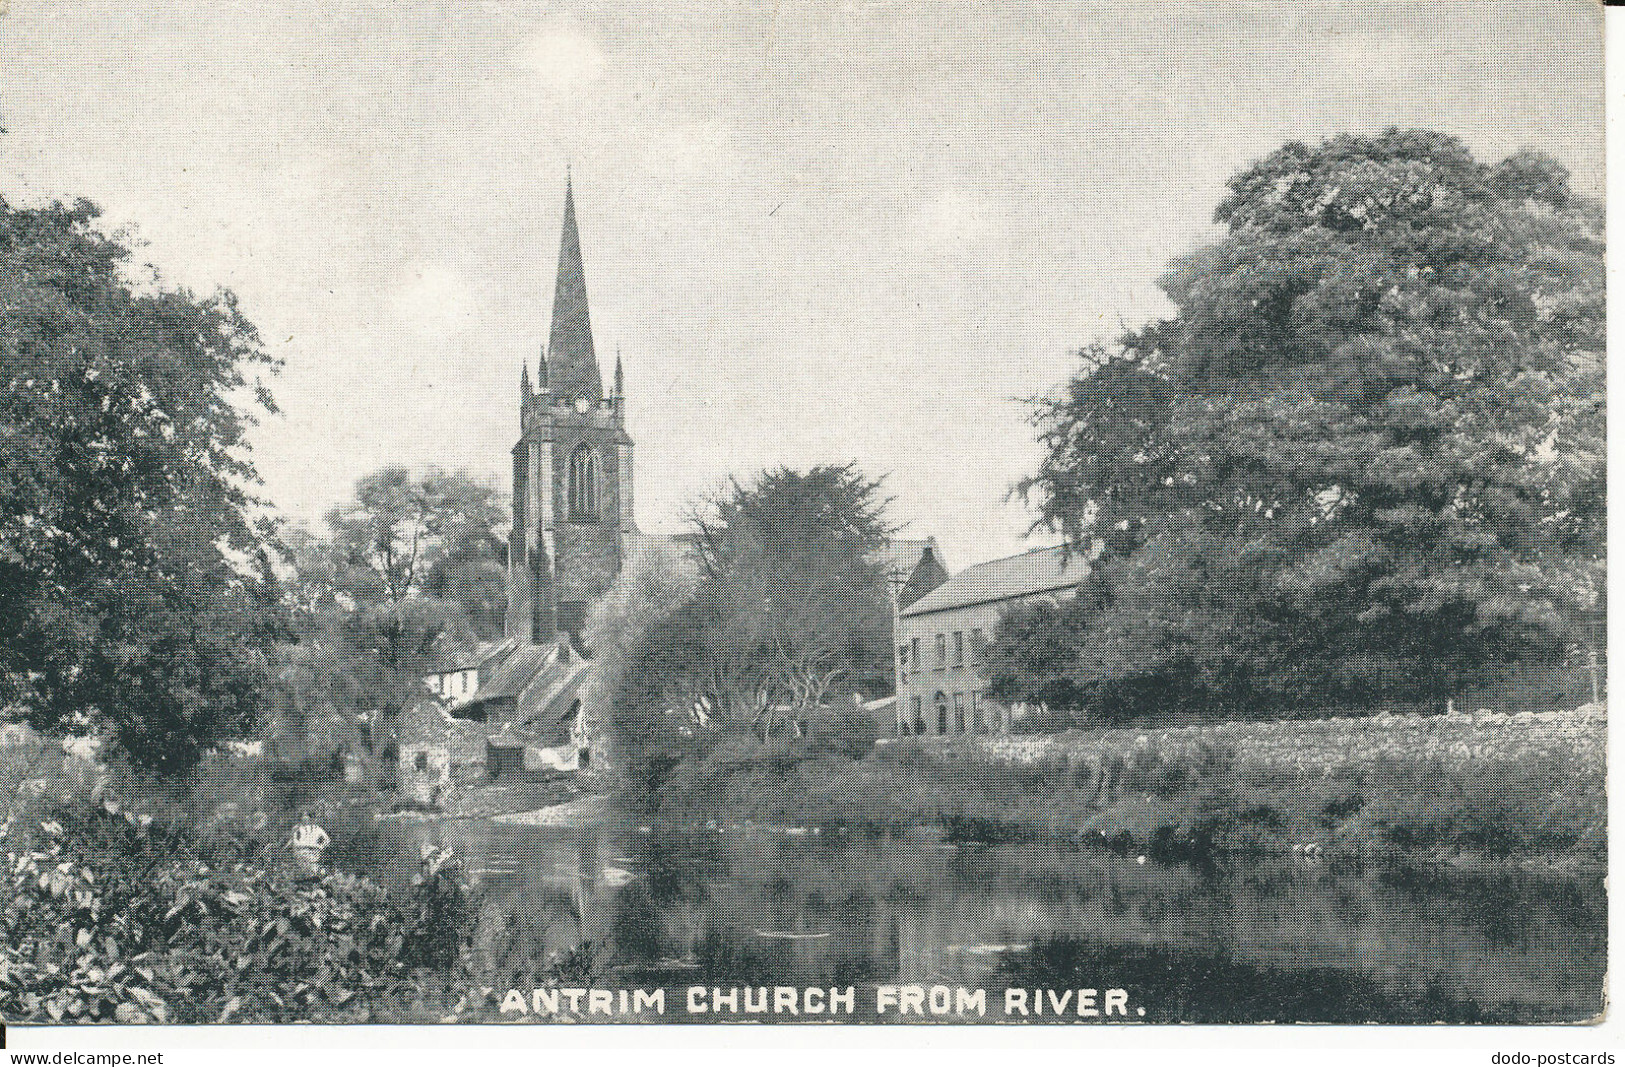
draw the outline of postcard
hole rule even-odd
[[[1169,1024],[1597,1024],[1607,1013],[1605,248],[1601,7],[1587,2],[1042,3],[259,3],[14,0],[0,26],[0,822],[0,1019],[16,1034],[47,1028],[280,1024],[755,1024],[1165,1027]]]

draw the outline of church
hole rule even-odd
[[[633,512],[633,443],[625,428],[624,372],[617,354],[612,391],[605,392],[593,337],[572,186],[567,179],[561,240],[550,331],[533,387],[527,366],[520,373],[520,438],[513,450],[512,511],[505,638],[521,644],[545,644],[567,639],[579,648],[588,605],[607,590],[621,568],[635,535]]]
[[[412,787],[430,798],[450,783],[451,768],[481,764],[493,776],[520,770],[574,770],[590,759],[603,766],[603,737],[588,728],[586,708],[593,675],[584,633],[588,610],[610,587],[633,552],[662,538],[642,534],[635,525],[633,443],[626,426],[624,369],[617,353],[610,390],[606,392],[592,329],[573,185],[567,177],[550,331],[533,376],[528,363],[520,371],[518,440],[512,450],[512,519],[506,580],[507,602],[503,641],[452,656],[424,679],[428,690],[411,711],[411,759],[423,765]],[[898,610],[947,580],[934,539],[890,541],[883,560]]]
[[[512,509],[504,640],[446,660],[424,680],[431,696],[413,714],[412,742],[426,749],[425,770],[448,781],[452,767],[483,763],[491,776],[519,770],[578,770],[594,753],[583,706],[592,674],[583,638],[588,607],[607,591],[642,537],[635,528],[633,506],[633,443],[625,427],[624,370],[617,355],[611,389],[606,391],[593,336],[572,182],[567,178],[551,327],[533,379],[528,364],[520,370],[518,441],[512,449]]]

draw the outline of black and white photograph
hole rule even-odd
[[[0,1047],[142,1049],[144,1033],[246,1046],[265,1024],[323,1024],[302,1040],[395,1026],[428,1036],[518,1027],[829,1029],[1070,1029],[1072,1044],[1179,1024],[1502,1028],[1504,1050],[1537,1031],[1598,1055],[1608,1010],[1604,8],[1590,0],[892,2],[9,0],[0,25]]]

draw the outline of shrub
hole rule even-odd
[[[27,832],[13,827],[0,884],[6,904],[0,923],[0,1017],[25,1022],[95,1021],[197,1023],[409,1019],[436,967],[452,962],[440,945],[467,943],[456,922],[468,913],[436,902],[441,886],[417,894],[403,911],[377,884],[339,872],[306,879],[266,861],[262,845],[231,833],[211,836],[125,812],[111,802],[63,808]]]

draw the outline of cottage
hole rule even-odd
[[[456,778],[478,777],[484,773],[486,756],[486,731],[480,724],[454,717],[444,705],[431,694],[424,693],[410,700],[395,716],[394,731],[399,789],[404,796],[426,806],[439,807],[450,794]]]

